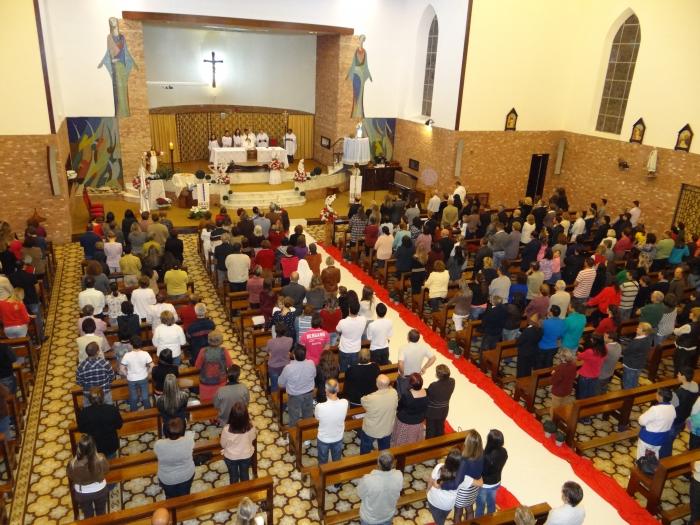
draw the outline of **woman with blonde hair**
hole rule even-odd
[[[474,517],[473,504],[474,506],[481,482],[475,482],[482,477],[484,462],[484,452],[482,439],[478,431],[471,429],[467,431],[462,451],[462,456],[456,479],[460,486],[457,492],[455,507],[454,522],[459,524],[462,520],[462,514],[466,509],[466,519],[469,520]],[[462,483],[466,476],[476,481],[467,487]]]
[[[514,521],[515,525],[536,525],[536,520],[532,512],[529,507],[522,505],[516,508],[514,517]]]
[[[10,338],[26,337],[28,330],[30,316],[23,301],[24,297],[24,289],[17,287],[7,299],[0,301],[0,319],[4,329],[5,337]]]
[[[424,287],[428,289],[429,304],[432,311],[436,311],[440,309],[444,300],[446,299],[448,293],[449,279],[449,274],[443,261],[439,260],[435,262],[432,271],[425,282]]]
[[[167,310],[161,313],[160,318],[161,322],[153,332],[152,343],[156,347],[158,355],[164,348],[169,348],[172,352],[173,360],[173,364],[180,365],[182,352],[181,347],[187,343],[183,329],[180,325],[175,324],[175,317],[171,311]]]

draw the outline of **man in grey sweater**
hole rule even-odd
[[[236,402],[240,402],[248,407],[250,396],[247,386],[239,383],[240,371],[239,365],[233,364],[228,372],[228,384],[219,388],[214,398],[213,403],[218,412],[218,416],[219,424],[223,426],[228,423],[229,416],[231,409]]]
[[[287,407],[289,419],[289,427],[294,427],[299,419],[313,417],[314,408],[313,405],[313,392],[315,385],[316,367],[313,361],[306,359],[306,350],[303,346],[297,345],[293,351],[295,360],[285,366],[279,378],[278,382],[279,386],[285,388],[288,395],[288,400]]]
[[[360,517],[362,525],[379,525],[390,524],[396,512],[396,507],[403,485],[403,475],[401,471],[392,468],[394,459],[390,452],[384,451],[379,454],[377,462],[379,468],[363,476],[357,487],[358,493],[361,500]]]

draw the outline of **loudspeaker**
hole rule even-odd
[[[557,150],[557,155],[554,170],[554,175],[560,175],[561,173],[562,164],[564,159],[564,155],[566,143],[566,139],[560,139]]]
[[[49,179],[52,190],[52,194],[55,196],[61,195],[61,188],[56,167],[57,157],[56,159],[57,153],[55,146],[47,145],[47,166],[49,174]]]

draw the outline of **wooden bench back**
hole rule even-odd
[[[496,513],[469,520],[467,525],[516,525],[515,520],[515,515],[516,509],[515,508],[496,512]],[[535,518],[535,522],[537,525],[541,525],[545,523],[551,508],[549,504],[545,503],[542,503],[529,507]]]

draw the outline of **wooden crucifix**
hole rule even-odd
[[[205,59],[202,61],[209,63],[211,63],[212,67],[212,88],[216,88],[216,63],[223,63],[223,60],[216,60],[215,57],[215,53],[213,50],[211,53],[211,60]]]

